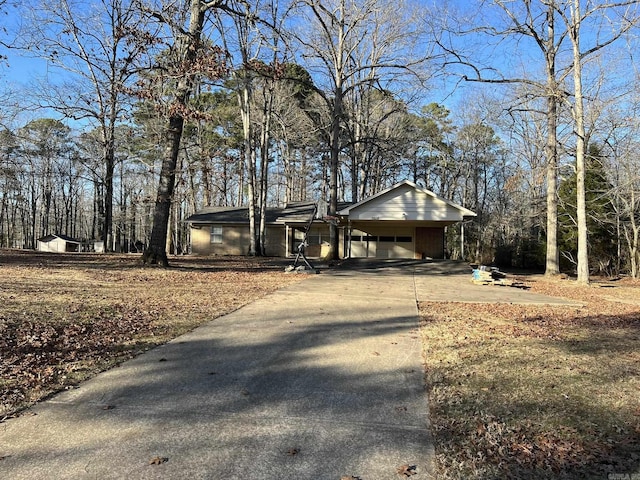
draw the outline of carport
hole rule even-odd
[[[405,180],[371,197],[342,209],[339,214],[347,225],[345,235],[345,256],[353,258],[410,258],[419,259],[426,258],[441,259],[445,257],[445,227],[476,217],[475,213],[412,183]]]

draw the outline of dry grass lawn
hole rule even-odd
[[[141,266],[139,255],[51,254],[3,250],[0,256],[0,421],[54,392],[71,387],[86,378],[242,306],[281,287],[301,280],[301,276],[284,274],[282,259],[213,258],[181,257],[173,259],[169,269]]]
[[[452,303],[440,304],[422,303],[420,307],[431,413],[440,478],[448,479],[607,479],[608,475],[640,473],[640,283],[625,280],[596,283],[589,287],[578,287],[572,281],[527,277],[526,282],[532,291],[575,299],[585,304],[582,308],[491,304],[487,305]]]
[[[533,291],[576,299],[584,303],[583,308],[445,303],[420,305],[431,415],[439,470],[441,479],[604,479],[607,475],[640,472],[640,284],[624,280],[581,287],[567,281],[528,277],[524,279]],[[141,266],[137,256],[113,255],[42,254],[0,250],[0,421],[19,412],[24,407],[213,319],[290,283],[301,281],[301,276],[283,274],[283,260],[267,259],[182,257],[174,259],[169,270]]]

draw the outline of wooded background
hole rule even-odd
[[[261,0],[253,2],[210,0],[53,0],[15,4],[1,0],[5,82],[0,93],[0,248],[34,248],[38,237],[57,232],[86,241],[103,240],[108,251],[131,252],[161,243],[161,250],[178,254],[189,252],[186,217],[205,206],[250,206],[254,255],[262,253],[264,208],[299,200],[327,200],[331,214],[339,201],[357,201],[406,178],[479,214],[465,228],[466,260],[505,266],[545,268],[547,273],[576,272],[584,282],[592,273],[639,275],[640,193],[640,93],[638,85],[638,1],[537,0],[444,2],[369,0]],[[19,56],[46,66],[42,73],[15,80],[12,61]],[[447,250],[452,259],[461,257],[453,226]]]

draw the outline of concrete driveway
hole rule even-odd
[[[399,479],[398,468],[408,467],[415,480],[434,478],[434,452],[431,440],[418,325],[417,301],[502,301],[512,303],[568,303],[564,300],[540,296],[514,288],[471,285],[468,265],[452,262],[405,261],[401,262],[351,262],[278,291],[156,349],[35,406],[20,417],[0,424],[0,477],[15,480],[78,479],[338,480],[342,478],[368,480]]]
[[[342,270],[311,276],[295,286],[280,290],[120,366],[32,408],[27,414],[0,424],[0,477],[14,480],[73,479],[339,480],[343,477],[365,480],[398,480],[398,469],[408,465],[416,480],[433,478],[433,446],[430,438],[427,400],[424,383],[413,275],[368,276]]]
[[[402,259],[398,260],[372,259],[350,259],[342,264],[340,270],[355,272],[368,277],[377,276],[409,275],[414,277],[415,296],[417,301],[483,303],[539,304],[572,306],[581,305],[572,300],[544,295],[537,294],[521,288],[493,285],[478,285],[471,282],[471,275],[472,271],[468,263],[459,261],[443,260],[412,260]]]

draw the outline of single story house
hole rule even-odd
[[[306,254],[310,257],[323,257],[329,253],[329,222],[337,223],[339,231],[339,257],[410,258],[445,258],[444,227],[476,217],[475,213],[408,181],[404,181],[357,203],[340,203],[336,217],[329,218],[323,214],[323,208],[316,209],[316,202],[298,202],[289,204],[283,208],[268,209],[265,220],[266,226],[266,254],[272,256],[293,256],[303,238],[306,228],[315,212],[307,238]],[[249,247],[249,226],[248,209],[244,207],[210,207],[192,215],[186,221],[190,226],[191,250],[192,254],[247,255]]]
[[[43,252],[55,252],[59,253],[64,252],[81,252],[81,242],[65,235],[57,234],[51,234],[37,239],[37,250]]]

